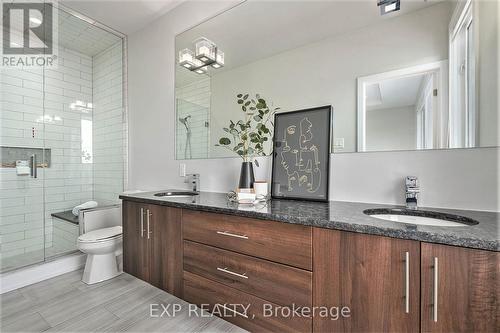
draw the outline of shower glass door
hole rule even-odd
[[[57,66],[14,68],[0,67],[0,147],[1,151],[0,184],[0,273],[76,252],[77,238],[80,232],[78,220],[71,212],[74,207],[88,201],[95,201],[101,206],[119,202],[118,195],[123,191],[126,155],[126,120],[123,93],[123,36],[102,27],[97,23],[87,20],[68,9],[62,7],[57,9],[58,42],[57,47]]]
[[[0,74],[1,105],[0,114],[0,155],[2,164],[0,170],[0,233],[1,237],[0,252],[0,270],[3,271],[43,261],[45,256],[44,183],[45,176],[44,168],[51,163],[45,151],[44,115],[44,68],[10,68],[0,67]]]

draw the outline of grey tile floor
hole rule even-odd
[[[86,285],[80,281],[82,271],[75,271],[32,285],[0,295],[0,308],[1,332],[117,332],[121,331],[136,332],[246,332],[240,328],[219,318],[205,313],[205,316],[189,316],[189,304],[161,290],[125,273],[113,279],[95,285]],[[174,316],[160,315],[166,307],[171,315],[174,304],[179,304],[182,309]],[[152,305],[154,315],[159,316],[153,318],[150,314]]]

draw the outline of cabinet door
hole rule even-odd
[[[149,280],[149,253],[148,244],[146,236],[145,224],[146,205],[124,200],[123,204],[123,267],[124,271],[141,279],[147,281]]]
[[[500,274],[500,253],[433,244],[422,243],[421,273],[422,297],[421,307],[422,327],[422,332],[500,332],[499,313],[500,288],[499,284]]]
[[[314,263],[313,304],[318,307],[339,308],[346,307],[350,308],[350,317],[339,317],[336,321],[329,317],[316,316],[313,321],[314,332],[382,332],[417,332],[420,328],[419,294],[420,290],[420,242],[346,232],[314,228],[313,235]]]
[[[182,290],[183,286],[182,275],[183,266],[182,243],[181,209],[155,205],[148,205],[148,210],[149,216],[146,220],[147,237],[150,248],[150,276],[148,282],[169,293],[182,298]]]

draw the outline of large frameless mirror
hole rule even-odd
[[[228,137],[229,124],[244,120],[247,115],[240,106],[238,95],[260,96],[269,108],[284,112],[329,105],[333,107],[331,150],[335,153],[352,152],[487,147],[499,146],[498,127],[498,69],[499,3],[495,1],[398,1],[398,6],[377,6],[377,1],[361,1],[298,1],[244,2],[176,36],[176,139],[178,159],[230,157],[238,156],[220,144],[221,138]]]

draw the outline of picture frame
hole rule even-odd
[[[274,125],[273,153],[271,187],[271,197],[275,199],[289,199],[325,202],[329,200],[329,178],[332,110],[331,105],[275,114]]]

